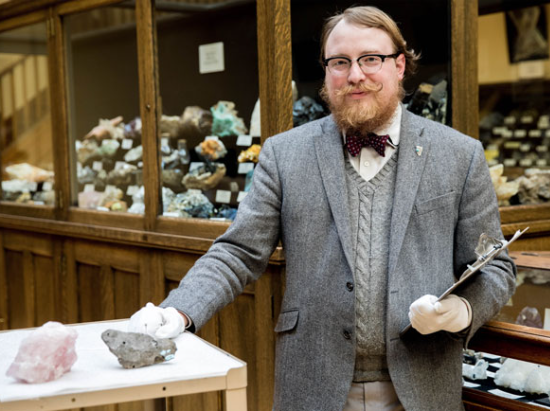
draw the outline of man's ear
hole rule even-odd
[[[405,56],[402,52],[395,60],[396,62],[396,66],[399,80],[402,81],[404,77],[405,70],[406,64],[406,60]]]

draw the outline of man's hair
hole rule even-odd
[[[324,67],[325,50],[327,39],[334,28],[340,21],[344,20],[348,23],[363,27],[376,28],[383,30],[388,34],[394,46],[394,52],[400,52],[404,54],[406,60],[405,77],[415,73],[417,66],[416,62],[420,56],[416,54],[413,49],[408,49],[405,41],[395,21],[387,14],[375,7],[369,6],[360,6],[358,7],[351,7],[342,12],[328,18],[324,24],[321,36],[321,53],[320,57],[321,63]]]

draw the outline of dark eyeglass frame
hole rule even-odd
[[[393,58],[395,59],[404,53],[400,51],[397,52],[392,54],[385,55],[383,54],[367,54],[359,56],[357,59],[354,59],[361,68],[361,64],[359,62],[362,58],[367,57],[377,57],[381,59],[381,67],[387,58]],[[328,67],[328,63],[332,60],[341,59],[347,60],[350,64],[350,68],[353,61],[353,60],[347,57],[339,56],[334,56],[336,57],[331,57],[327,59],[323,59],[323,63],[325,67]]]

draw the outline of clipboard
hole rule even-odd
[[[481,234],[475,252],[478,257],[476,261],[471,265],[467,265],[467,268],[460,277],[459,280],[446,290],[437,300],[437,303],[450,294],[461,285],[469,279],[482,268],[515,241],[530,228],[528,227],[520,231],[518,229],[510,241],[502,240],[497,240],[485,234]],[[399,335],[401,338],[413,327],[410,323],[401,331]]]

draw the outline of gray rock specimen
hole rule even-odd
[[[117,357],[120,364],[126,369],[138,368],[164,362],[174,358],[177,348],[174,342],[170,339],[162,339],[156,340],[146,334],[119,331],[112,329],[108,329],[102,333],[101,337],[104,342],[112,353]]]

